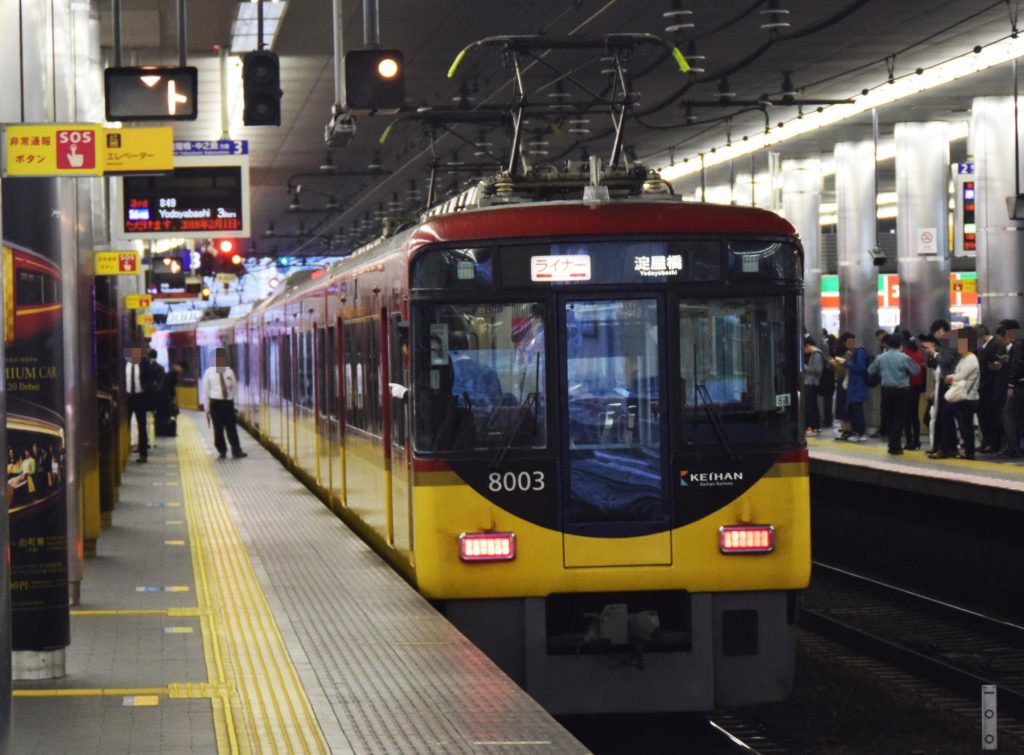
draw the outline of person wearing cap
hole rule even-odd
[[[208,423],[212,420],[214,435],[214,443],[220,458],[226,458],[227,447],[225,440],[225,432],[234,458],[243,458],[248,455],[241,449],[236,427],[234,403],[237,387],[237,380],[233,371],[228,364],[227,351],[219,347],[215,353],[215,364],[205,369],[201,383],[201,397],[205,399],[205,405]]]

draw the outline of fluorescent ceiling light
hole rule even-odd
[[[258,33],[257,24],[257,2],[244,1],[238,4],[236,16],[232,26],[231,53],[240,53],[256,50]],[[271,48],[282,17],[288,3],[283,0],[279,2],[274,2],[263,2],[263,40],[265,48]]]
[[[711,167],[761,150],[771,146],[837,123],[914,95],[1008,62],[1024,54],[1024,34],[1016,39],[1011,38],[983,47],[979,53],[970,52],[924,70],[919,74],[911,74],[898,78],[892,84],[884,83],[870,90],[867,95],[856,95],[850,103],[832,105],[789,120],[782,127],[747,135],[743,140],[734,138],[731,144],[717,147],[713,153],[705,151],[702,162],[699,156],[692,156],[685,161],[661,168],[662,179],[671,180],[700,172],[701,168]]]

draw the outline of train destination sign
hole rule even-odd
[[[182,148],[192,142],[175,142],[174,170],[162,175],[126,175],[112,193],[111,211],[112,237],[120,239],[249,237],[249,178],[247,149],[230,154],[207,154],[202,151]],[[233,145],[241,144],[247,146],[246,142],[227,142]]]
[[[102,251],[96,252],[95,263],[95,275],[137,275],[140,269],[139,252],[132,250],[126,251]]]

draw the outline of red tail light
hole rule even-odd
[[[511,533],[489,532],[487,533],[463,533],[459,538],[459,551],[460,559],[467,562],[488,561],[507,561],[515,558],[515,535]]]
[[[771,553],[774,549],[774,527],[770,525],[743,525],[739,526],[726,526],[720,527],[720,549],[723,554],[752,553]]]

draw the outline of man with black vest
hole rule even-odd
[[[139,456],[136,463],[146,463],[148,458],[149,439],[147,429],[147,413],[150,407],[150,398],[146,390],[152,379],[150,361],[143,358],[143,352],[141,347],[131,347],[124,350],[127,361],[125,369],[125,390],[128,400],[130,415],[135,417],[137,428]]]
[[[236,427],[234,401],[237,389],[237,381],[234,372],[228,364],[227,351],[219,347],[215,353],[215,364],[205,370],[202,378],[201,395],[204,399],[208,421],[212,419],[214,434],[214,442],[220,458],[226,458],[227,447],[225,440],[225,432],[234,458],[243,458],[248,455],[241,449]]]

